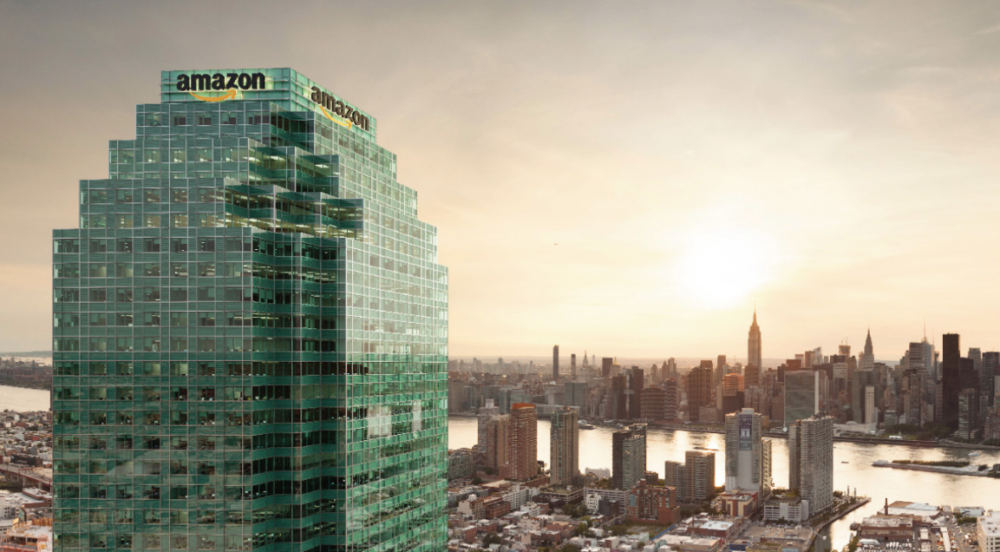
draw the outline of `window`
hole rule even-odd
[[[134,271],[132,263],[116,263],[115,268],[115,274],[117,278],[132,278],[134,275]]]
[[[116,313],[116,326],[126,326],[130,327],[133,326],[133,315],[130,313]]]
[[[107,240],[103,239],[91,239],[89,242],[89,253],[107,253]]]
[[[184,301],[188,301],[188,288],[170,288],[170,301],[175,302]]]
[[[188,244],[186,239],[180,238],[171,239],[171,251],[175,253],[179,253],[188,252]]]
[[[172,126],[188,126],[186,115],[173,115],[172,118]]]
[[[133,190],[129,189],[118,189],[116,195],[117,199],[117,203],[133,203]]]
[[[143,252],[160,252],[161,248],[161,238],[147,238],[143,240]]]
[[[130,288],[117,288],[116,302],[121,303],[133,303],[133,290]]]
[[[171,191],[171,199],[172,203],[186,203],[188,200],[188,191],[175,189]]]
[[[160,325],[161,317],[160,313],[156,312],[144,312],[143,315],[143,325],[147,327],[159,327]]]
[[[79,240],[73,239],[61,239],[55,240],[54,251],[56,253],[80,253],[80,245]]]
[[[161,215],[144,215],[143,220],[144,227],[149,228],[157,228],[161,226]]]
[[[144,126],[157,127],[161,126],[162,116],[161,118],[161,113],[146,113],[144,119]]]
[[[201,238],[198,243],[199,251],[204,252],[215,252],[215,240],[207,238]]]
[[[199,276],[204,277],[212,277],[216,276],[216,267],[215,263],[199,263],[198,268],[199,272]]]
[[[88,294],[88,300],[91,302],[107,302],[107,290],[102,288],[90,288]]]
[[[220,123],[223,125],[233,125],[237,124],[236,112],[221,112],[220,115]]]
[[[187,263],[171,263],[171,271],[170,275],[174,277],[188,277],[188,272]]]
[[[116,224],[116,228],[121,229],[133,228],[133,215],[124,214],[120,214],[115,216]]]
[[[171,227],[180,228],[188,226],[188,214],[173,214],[171,217]]]
[[[150,277],[157,277],[161,276],[161,267],[160,263],[143,263],[141,264],[143,276]]]
[[[210,126],[212,123],[212,119],[210,115],[204,114],[199,114],[197,117],[197,125],[202,126]]]

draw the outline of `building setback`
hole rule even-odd
[[[396,181],[397,157],[376,143],[376,120],[292,69],[237,69],[217,71],[170,71],[160,74],[161,102],[136,107],[136,139],[110,141],[108,178],[80,181],[80,228],[54,231],[54,529],[60,551],[100,548],[161,550],[436,551],[446,548],[448,271],[437,262],[436,229],[417,218],[417,192]],[[96,512],[108,512],[108,523],[97,522]]]

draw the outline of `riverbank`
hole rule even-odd
[[[976,465],[971,465],[963,468],[955,467],[926,465],[907,463],[890,462],[883,460],[877,460],[871,465],[874,467],[880,467],[904,470],[929,472],[936,473],[941,473],[953,475],[958,475],[984,477],[990,477],[990,470],[984,470],[980,471]]]
[[[815,530],[812,541],[809,544],[808,550],[812,551],[817,536],[835,522],[845,517],[852,512],[871,502],[871,497],[865,497],[864,499],[856,502],[846,509],[840,512],[835,516],[825,521],[819,526],[813,529]]]

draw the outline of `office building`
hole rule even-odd
[[[983,354],[983,369],[980,382],[980,395],[985,401],[984,405],[987,412],[994,409],[998,406],[995,401],[995,396],[996,392],[995,381],[996,376],[1000,373],[1000,352],[987,352]]]
[[[870,329],[869,328],[867,335],[863,353],[860,357],[860,365],[859,369],[867,371],[874,370],[874,363],[875,363]]]
[[[632,420],[638,420],[642,418],[642,401],[644,386],[644,371],[636,366],[634,366],[626,372],[627,381],[626,385],[626,389],[628,408],[628,418]]]
[[[587,405],[588,388],[587,383],[573,381],[564,383],[564,405],[577,407],[582,411],[586,409]]]
[[[961,374],[962,366],[960,350],[960,336],[956,334],[944,334],[943,338],[942,377],[942,422],[953,430],[958,430],[958,411],[959,394],[961,390]]]
[[[612,484],[615,489],[629,490],[637,481],[643,478],[646,466],[646,424],[634,424],[627,429],[616,431],[612,434],[613,455],[612,462]]]
[[[642,389],[641,414],[640,419],[651,421],[663,420],[666,412],[666,398],[667,392],[662,388],[652,387]]]
[[[699,422],[699,409],[703,406],[712,406],[713,371],[711,366],[705,366],[704,365],[692,369],[688,376],[687,384],[688,384],[687,394],[688,404],[688,417],[691,422]]]
[[[576,354],[571,354],[571,381],[575,381],[577,377],[577,373]]]
[[[744,368],[744,387],[756,387],[761,385],[761,368],[756,366],[749,365]]]
[[[959,394],[959,413],[958,428],[956,432],[956,436],[962,439],[971,440],[977,439],[980,434],[980,421],[978,399],[978,395],[975,389],[971,388],[967,388],[962,390]]]
[[[552,486],[562,486],[575,485],[579,477],[579,428],[577,411],[565,407],[554,412],[551,418],[550,431],[550,480]]]
[[[558,382],[559,380],[559,345],[554,345],[553,350],[552,373],[553,381]]]
[[[789,489],[797,491],[804,502],[808,500],[808,511],[811,516],[833,505],[833,417],[825,416],[797,420],[788,427],[789,469],[790,476]]]
[[[749,408],[745,408],[740,412],[725,416],[726,438],[725,477],[726,491],[740,490],[750,492],[759,492],[762,499],[768,496],[772,487],[771,476],[771,443],[769,439],[764,439],[763,434],[767,429],[761,415]]]
[[[873,420],[877,421],[877,414],[874,403],[869,407],[867,400],[867,388],[872,386],[873,390],[872,397],[873,401],[879,387],[879,374],[873,369],[867,370],[856,370],[851,373],[851,408],[853,421],[860,423],[871,423],[865,420]]]
[[[664,419],[668,421],[679,421],[680,387],[675,379],[668,379],[664,385],[665,392],[664,403]]]
[[[437,230],[417,217],[417,192],[396,181],[397,156],[378,145],[375,119],[292,69],[239,69],[218,71],[168,71],[159,76],[160,102],[137,106],[135,139],[110,141],[109,177],[80,182],[80,228],[54,231],[54,442],[55,532],[60,550],[111,548],[190,550],[443,550],[446,546],[448,271],[437,262]],[[108,512],[108,522],[97,523],[91,512]]]
[[[748,366],[752,366],[763,369],[762,362],[762,349],[761,334],[756,317],[756,309],[754,309],[753,320],[749,330],[748,343]]]
[[[784,404],[784,426],[788,426],[794,421],[810,417],[819,412],[821,391],[820,393],[821,378],[826,374],[821,371],[793,371],[785,373]]]
[[[602,377],[607,378],[611,377],[613,358],[609,357],[602,357],[602,365],[601,363],[602,371]]]

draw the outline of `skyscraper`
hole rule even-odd
[[[825,376],[825,372],[819,371],[794,371],[785,373],[784,406],[784,423],[786,427],[796,420],[811,417],[819,411],[820,388],[820,378]]]
[[[488,425],[491,418],[500,414],[500,408],[494,405],[494,399],[486,399],[486,405],[479,408],[477,415],[477,431],[478,436],[477,449],[485,453],[488,437]]]
[[[553,357],[552,368],[553,380],[558,383],[559,379],[559,346],[555,345],[553,348]]]
[[[646,468],[646,424],[634,424],[627,429],[616,431],[612,434],[613,455],[612,462],[612,486],[617,489],[630,489],[638,480],[642,479]]]
[[[726,491],[740,490],[750,492],[761,492],[760,498],[761,502],[770,494],[771,484],[771,443],[769,439],[763,439],[763,433],[768,430],[763,423],[762,416],[749,408],[745,408],[740,412],[726,415],[725,422],[726,455],[725,460]]]
[[[703,451],[685,451],[685,463],[665,461],[665,468],[664,485],[676,487],[678,499],[684,501],[695,501],[706,500],[715,493],[715,453]]]
[[[869,328],[867,335],[863,353],[862,353],[860,361],[861,366],[860,367],[861,370],[874,370],[874,360],[873,345]]]
[[[754,308],[753,321],[749,330],[748,345],[748,366],[755,366],[762,369],[762,347],[761,334],[756,317],[756,310]]]
[[[509,456],[510,448],[509,442],[510,432],[510,415],[498,415],[490,418],[487,423],[486,458],[486,465],[492,469],[494,474],[504,474],[509,473],[509,466],[510,460]]]
[[[833,505],[833,417],[826,417],[813,417],[795,421],[788,427],[789,469],[790,478],[789,489],[796,490],[804,501],[808,501],[808,511],[810,516]]]
[[[676,380],[671,378],[666,381],[664,385],[665,392],[664,405],[664,419],[668,421],[675,421],[679,419],[679,399],[680,391],[679,386]]]
[[[958,408],[959,394],[961,390],[961,374],[962,366],[960,350],[960,336],[956,334],[943,334],[942,382],[942,422],[954,431],[958,429]]]
[[[987,410],[995,407],[995,377],[1000,371],[1000,352],[985,352],[983,355],[983,369],[981,377],[980,390],[981,396],[986,399],[985,405]]]
[[[576,354],[571,354],[571,381],[575,381],[577,377],[577,373]]]
[[[506,479],[524,480],[529,479],[538,475],[538,415],[533,404],[529,403],[518,403],[510,407],[510,435],[507,440],[508,451],[507,456],[509,460],[507,472],[500,471],[500,476]]]
[[[613,360],[611,357],[602,357],[602,368],[601,377],[607,378],[611,377],[612,366]]]
[[[54,388],[55,531],[60,551],[96,547],[169,550],[442,550],[446,545],[447,269],[437,262],[436,229],[417,218],[417,193],[396,180],[396,156],[377,144],[375,119],[292,69],[239,69],[220,71],[169,71],[160,76],[161,102],[137,106],[136,139],[111,141],[108,178],[80,182],[80,228],[54,231]]]
[[[699,421],[699,407],[711,405],[713,378],[713,371],[711,365],[708,366],[700,366],[692,369],[688,376],[688,387],[687,391],[688,403],[688,416],[690,421],[695,422]]]
[[[551,419],[550,430],[550,459],[551,465],[550,474],[551,484],[555,486],[566,486],[574,484],[579,477],[579,429],[577,412],[570,408],[565,407],[554,412]]]

